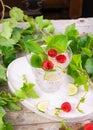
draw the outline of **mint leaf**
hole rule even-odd
[[[85,90],[89,89],[85,87],[87,87],[88,87],[87,82],[88,84],[89,77],[86,73],[86,72],[87,71],[83,70],[81,56],[80,54],[73,54],[71,63],[69,65],[67,69],[67,73],[73,77],[75,85],[76,84],[79,88],[80,85],[84,85],[84,89],[85,88],[87,89]]]
[[[9,39],[10,38],[12,34],[13,28],[14,27],[17,25],[17,21],[14,19],[8,19],[4,20],[4,22],[2,24],[2,32],[0,33],[1,35],[2,36],[6,38],[7,39]]]
[[[37,93],[34,89],[29,89],[31,90],[27,92],[28,96],[32,98],[39,98],[38,94]]]
[[[13,30],[11,37],[11,40],[12,38],[15,42],[16,43],[20,40],[23,29],[17,27],[16,26]]]
[[[67,50],[67,48],[69,45],[71,41],[69,41],[67,37],[65,35],[59,34],[58,35],[54,35],[54,36],[47,37],[47,40],[45,41],[47,45],[47,49],[51,49],[50,48],[57,50],[60,54],[61,53]],[[49,39],[49,40],[48,41],[48,39]]]
[[[4,62],[5,66],[7,66],[16,58],[16,54],[13,46],[8,46],[10,47],[6,46],[2,46],[3,60],[3,64]]]
[[[8,103],[2,99],[0,99],[0,106],[4,106]]]
[[[0,106],[0,112],[1,116],[4,116],[6,113],[3,107]]]
[[[1,65],[0,66],[0,82],[6,81],[7,80],[6,75],[6,68]]]
[[[80,51],[82,47],[89,48],[91,44],[91,39],[89,35],[87,34],[84,35],[79,37],[78,40],[78,48]]]
[[[49,25],[49,26],[45,28],[45,31],[48,33],[53,33],[54,31],[55,30],[53,25]]]
[[[43,16],[37,16],[35,19],[36,23],[37,23],[39,28],[42,29],[49,26],[50,24],[51,26],[51,21],[47,19],[43,19]]]
[[[21,110],[21,107],[14,103],[10,102],[7,104],[7,106],[8,108],[13,111],[20,110]]]
[[[82,70],[82,64],[81,55],[79,54],[73,54],[70,66],[71,66],[73,70],[76,69]],[[77,59],[79,60],[76,60]],[[74,68],[73,69],[73,67],[74,67]]]
[[[13,130],[13,128],[12,123],[10,123],[6,122],[5,125],[6,125],[5,130]]]
[[[79,32],[75,27],[75,23],[72,24],[67,26],[65,30],[65,34],[69,37],[74,37],[78,36]]]
[[[22,20],[23,22],[24,15],[23,11],[19,8],[15,7],[13,7],[9,12],[10,17],[16,19],[16,20],[21,22]]]
[[[65,130],[71,130],[71,128],[67,127],[66,123],[63,121],[62,120],[61,127],[62,129]]]
[[[89,57],[93,56],[92,55],[92,53],[91,50],[88,48],[84,48],[86,47],[82,48],[83,53]]]
[[[85,67],[88,73],[88,74],[92,74],[93,76],[93,58],[88,58],[85,64]]]
[[[7,46],[5,47],[9,46],[13,46],[15,43],[13,39],[7,39],[4,37],[0,35],[0,50],[2,46]]]
[[[23,92],[28,96],[26,97],[36,98],[40,97],[38,95],[33,88],[34,86],[34,84],[32,83],[27,83],[29,82],[25,83],[24,81],[22,88],[21,88]]]
[[[20,90],[16,90],[14,94],[18,99],[22,100],[27,98],[27,96],[21,88]]]
[[[37,68],[41,68],[42,67],[42,63],[43,59],[42,61],[43,58],[43,54],[41,58],[41,55],[37,55],[33,54],[31,57],[30,62],[33,67]]]
[[[30,52],[37,53],[37,54],[41,53],[45,53],[44,52],[42,48],[37,42],[30,40],[28,40],[25,44],[26,50],[28,50]]]
[[[24,78],[23,81],[23,86],[18,90],[16,90],[15,95],[17,97],[20,99],[24,99],[29,97],[32,98],[39,98],[39,97],[36,91],[33,89],[34,85],[33,83],[28,83],[28,82],[25,76],[22,78]]]
[[[0,130],[4,130],[5,126],[5,124],[3,120],[4,117],[6,113],[4,109],[2,109],[4,108],[0,106]]]
[[[5,125],[3,120],[3,116],[1,112],[0,114],[0,130],[4,130],[5,129]]]

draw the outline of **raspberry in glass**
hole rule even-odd
[[[45,60],[47,61],[44,61],[42,65],[43,69],[48,70],[52,70],[54,68],[54,64],[49,60]]]
[[[65,63],[67,58],[66,57],[65,55],[61,54],[59,55],[57,55],[56,58],[57,62],[61,63]]]
[[[57,55],[57,51],[53,49],[49,49],[51,50],[48,50],[48,55],[51,57],[55,57]]]

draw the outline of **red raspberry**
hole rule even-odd
[[[93,130],[93,124],[89,123],[88,123],[84,125],[84,130]]]
[[[51,57],[55,57],[57,55],[57,51],[53,49],[49,49],[51,50],[48,50],[48,55]]]
[[[53,69],[54,65],[51,61],[47,60],[45,61],[44,61],[42,65],[43,69],[48,70],[49,70]]]
[[[61,54],[61,55],[56,56],[56,58],[57,62],[61,63],[65,63],[66,61],[66,56]]]
[[[70,112],[71,110],[71,104],[69,102],[65,102],[61,105],[61,109],[65,112]]]

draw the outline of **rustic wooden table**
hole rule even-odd
[[[13,123],[14,129],[15,130],[62,130],[60,129],[61,127],[61,123],[56,121],[45,118],[35,113],[30,110],[29,110],[20,104],[22,106],[22,110],[18,111],[12,111],[6,110],[7,112],[7,120]],[[84,31],[93,32],[93,30],[91,30],[90,24],[92,27],[93,19],[91,18],[83,19],[82,17],[81,19],[73,20],[52,20],[53,23],[56,29],[56,32],[63,32],[64,30],[64,26],[65,28],[67,24],[70,24],[75,22],[77,26],[77,27],[79,26],[83,26],[81,27],[79,27],[81,33],[83,29],[84,29]],[[79,123],[71,125],[73,124],[69,123],[69,126],[71,126],[72,130],[80,130],[82,129],[80,124]],[[8,86],[9,85],[5,84],[3,85],[6,90],[8,89]],[[82,29],[80,28],[84,28]]]

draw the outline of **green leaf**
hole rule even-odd
[[[2,36],[6,38],[7,39],[9,39],[11,36],[13,31],[13,27],[16,26],[17,22],[16,23],[15,19],[11,19],[4,21],[2,24],[2,32],[0,33],[1,35]]]
[[[7,46],[5,47],[12,46],[15,44],[15,43],[13,39],[7,39],[4,37],[0,35],[0,50],[2,46]]]
[[[91,44],[91,39],[88,34],[86,34],[78,38],[78,48],[80,51],[81,47],[89,48]]]
[[[89,58],[89,60],[88,58],[85,64],[85,67],[88,73],[93,75],[93,58]]]
[[[79,109],[78,110],[80,113],[84,114],[83,110]]]
[[[6,68],[1,65],[0,66],[0,82],[6,81],[7,80],[6,75]]]
[[[42,29],[48,27],[50,24],[51,26],[51,21],[47,19],[43,19],[43,16],[37,16],[35,19],[36,23],[37,23],[39,28]]]
[[[72,68],[74,69],[72,70],[77,69],[79,68],[79,70],[82,70],[82,64],[81,55],[79,54],[74,54],[72,55],[72,59],[70,65],[70,66],[74,66],[76,68]],[[77,61],[77,59],[78,59],[78,60]]]
[[[39,98],[39,95],[37,93],[34,89],[31,89],[31,90],[27,92],[28,96],[32,98]]]
[[[27,91],[31,90],[32,88],[33,90],[34,84],[32,83],[24,82],[22,88],[21,88],[23,91],[29,93]]]
[[[22,20],[23,22],[24,14],[23,12],[20,8],[14,7],[9,11],[9,14],[11,18],[15,18],[16,20],[21,22]]]
[[[34,53],[39,54],[40,53],[44,53],[44,52],[42,48],[37,42],[30,40],[28,40],[25,44],[26,50],[27,50]]]
[[[66,123],[63,121],[62,120],[61,126],[62,130],[71,130],[71,128],[67,127]]]
[[[35,84],[31,83],[26,82],[28,83],[23,83],[23,87],[21,88],[23,92],[28,96],[26,97],[36,98],[40,97],[38,95],[33,88],[35,86],[33,85]]]
[[[86,48],[82,48],[83,53],[86,53],[84,54],[90,57],[92,56],[92,53],[90,49]]]
[[[5,125],[3,120],[3,116],[1,112],[0,114],[0,130],[4,130],[5,129]]]
[[[3,62],[5,66],[8,66],[16,57],[15,51],[13,46],[8,47],[8,46],[5,47],[4,45],[2,48],[3,58]]]
[[[75,23],[72,24],[67,26],[65,30],[65,34],[69,37],[74,37],[78,36],[79,32],[78,31],[75,27]]]
[[[55,29],[53,25],[49,25],[46,29],[45,27],[45,31],[48,33],[53,33]]]
[[[13,30],[11,37],[11,40],[12,38],[15,42],[16,43],[20,40],[22,31],[24,30],[22,29],[17,27],[16,26]]]
[[[80,100],[80,103],[84,103],[85,102],[85,98],[83,96]]]
[[[0,106],[4,106],[8,103],[2,99],[0,99]]]
[[[39,28],[42,29],[50,25],[51,23],[51,21],[46,19],[42,20],[39,24]]]
[[[7,106],[8,108],[13,111],[20,110],[21,110],[21,107],[14,103],[10,102],[7,104]]]
[[[31,57],[30,62],[33,67],[37,68],[41,68],[42,66],[42,62],[43,60],[42,61],[43,57],[42,59],[43,55],[42,54],[42,58],[41,55],[37,55],[33,54]]]
[[[26,77],[23,76],[24,80],[23,78],[24,83],[23,81],[23,86],[18,90],[16,90],[15,95],[17,97],[20,99],[24,99],[28,97],[33,98],[39,98],[39,97],[36,91],[33,89],[34,85],[33,83],[28,83]]]
[[[47,49],[51,49],[51,48],[56,50],[60,53],[61,53],[67,50],[67,48],[69,45],[71,41],[69,41],[67,37],[65,35],[59,34],[57,35],[56,35],[48,37],[47,38],[46,45],[47,43]]]
[[[3,107],[0,106],[0,115],[1,113],[0,117],[1,115],[3,117],[6,113]]]
[[[14,130],[13,127],[12,123],[9,123],[7,122],[5,123],[6,127],[4,130]]]
[[[14,94],[17,98],[22,100],[27,98],[27,96],[21,88],[20,90],[16,90]]]
[[[43,20],[43,16],[37,16],[35,19],[36,24],[37,23],[39,23]]]
[[[87,85],[88,79],[88,77],[81,73],[80,73],[75,82],[77,84],[80,86],[81,85]]]
[[[59,115],[61,109],[59,108],[55,108],[55,114],[57,117],[61,117]]]
[[[67,69],[67,73],[73,77],[75,85],[76,84],[79,88],[80,85],[84,85],[84,87],[87,86],[88,80],[89,79],[88,75],[84,74],[87,72],[83,70],[81,56],[80,54],[73,54],[71,63],[69,65]]]

